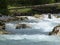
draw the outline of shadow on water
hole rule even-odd
[[[12,32],[12,30],[9,30],[7,31],[12,33],[10,34],[23,34],[21,35],[25,34],[29,35],[40,34],[48,35],[50,33],[48,32],[44,32],[44,30],[38,29],[15,29],[14,31],[14,28]]]

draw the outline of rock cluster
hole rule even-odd
[[[17,16],[15,17],[22,21],[24,20],[28,20],[28,18],[23,16]]]

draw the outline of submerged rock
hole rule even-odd
[[[17,24],[16,27],[16,29],[25,28],[30,28],[30,25],[22,24]]]
[[[22,17],[20,18],[21,22],[23,20],[28,20],[28,18],[26,17]]]
[[[22,21],[24,20],[28,20],[28,18],[24,16],[17,16],[15,17]]]
[[[50,20],[51,18],[51,14],[49,12],[48,17]]]
[[[53,32],[49,32],[49,35],[57,35],[59,31],[60,30],[57,30]]]

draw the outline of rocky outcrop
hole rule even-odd
[[[30,25],[22,24],[17,24],[16,27],[16,29],[25,28],[30,28]]]
[[[60,35],[60,25],[59,25],[55,27],[54,27],[52,31],[53,32],[49,32],[49,35]]]

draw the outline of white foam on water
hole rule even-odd
[[[0,40],[3,40],[1,39],[6,40],[27,40],[35,42],[44,41],[50,41],[59,42],[60,41],[60,37],[58,36],[54,36],[42,35],[0,35]]]
[[[7,25],[6,23],[6,27],[5,25],[6,29],[15,29],[15,24],[8,23]]]
[[[41,14],[45,16],[44,17],[43,19],[39,19],[37,23],[35,22],[33,23],[29,22],[31,23],[25,22],[24,23],[22,22],[24,24],[30,24],[32,28],[28,28],[30,29],[41,29],[39,31],[43,30],[41,31],[45,32],[49,32],[53,30],[52,29],[57,25],[60,24],[60,19],[56,18],[55,16],[51,15],[52,17],[52,19],[50,19],[48,18],[48,14]],[[11,30],[11,32],[14,28],[15,31],[16,25],[15,24],[7,23],[6,26],[6,30]],[[36,20],[36,18],[31,16],[28,16],[28,19],[31,20]],[[17,32],[17,29],[16,30]],[[38,31],[39,30],[37,30],[37,31]]]
[[[40,42],[40,41],[53,41],[53,42],[60,42],[60,36],[57,36],[55,35],[53,36],[53,35],[52,36],[49,36],[49,35],[44,35],[44,34],[35,34],[33,35],[32,33],[31,35],[27,35],[27,34],[21,35],[19,34],[19,35],[16,34],[16,35],[0,35],[0,40],[21,40],[22,41],[23,40],[24,41],[25,40],[25,41],[28,40],[28,41],[33,41],[33,42]],[[49,32],[52,31],[53,28],[55,27],[56,25],[60,24],[60,18],[56,18],[52,15],[52,19],[49,19],[48,16],[44,14],[45,16],[44,16],[45,18],[44,18],[41,20],[41,19],[38,19],[38,22],[36,23],[36,22],[32,23],[30,22],[30,23],[27,22],[23,22],[27,24],[30,24],[32,26],[32,30],[35,31],[34,29],[37,29],[37,31],[41,31],[42,30],[43,32]],[[13,29],[15,29],[16,25],[15,24],[9,23],[6,24],[6,28],[7,28],[7,30],[9,30],[14,32]],[[28,17],[29,18],[29,20],[36,20],[36,18],[35,17]],[[22,30],[23,32],[26,29]],[[16,30],[16,33],[18,30]],[[39,28],[40,30],[38,30]],[[20,29],[21,30],[21,29]],[[27,31],[27,30],[26,30]]]

